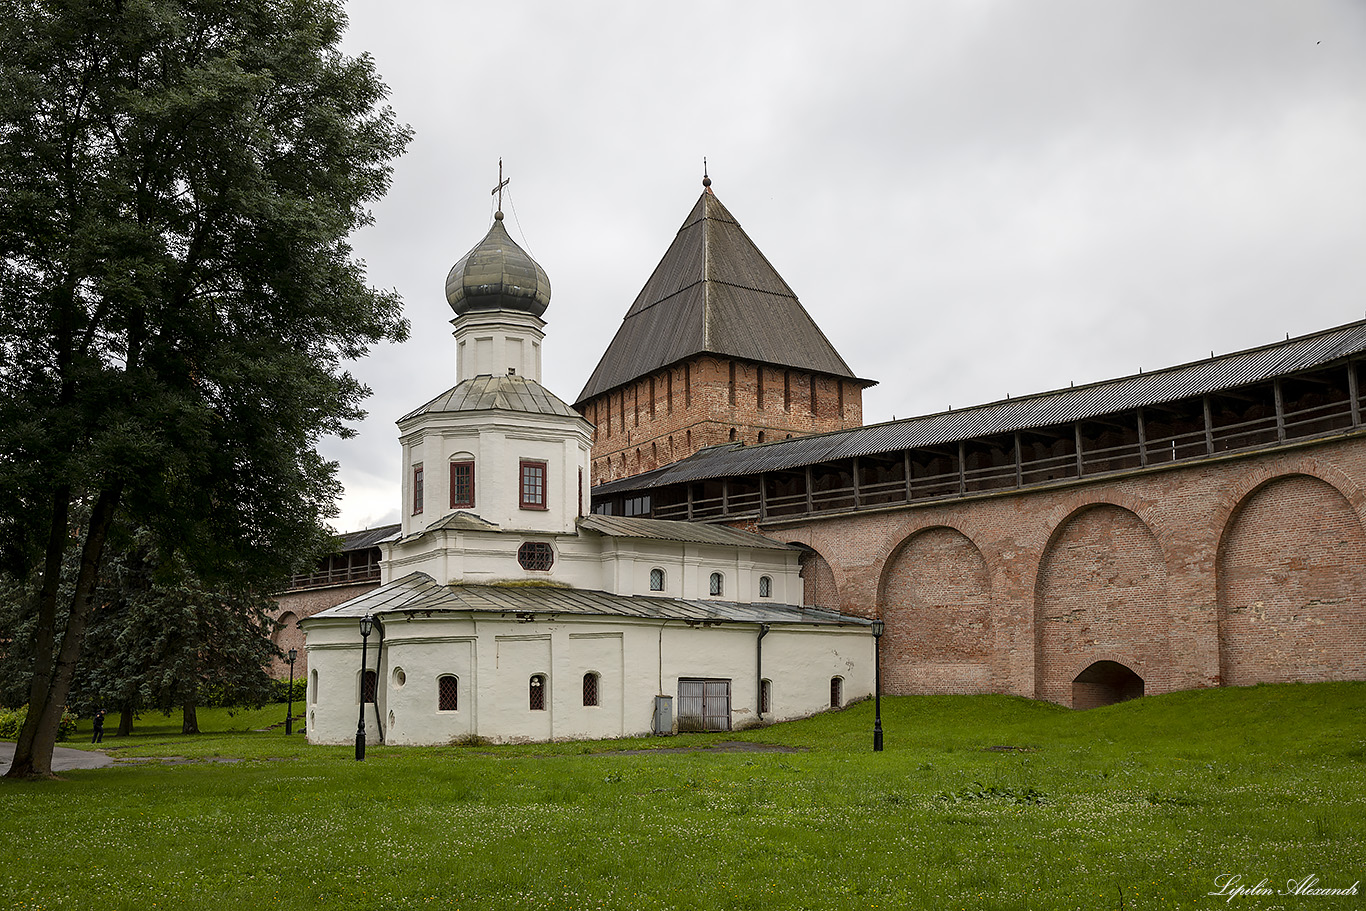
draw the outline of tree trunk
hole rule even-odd
[[[118,727],[115,736],[124,737],[131,735],[133,728],[133,724],[135,713],[131,703],[122,706]]]
[[[190,701],[184,704],[182,708],[183,713],[182,734],[199,734],[200,732],[197,722],[196,706],[194,702]]]
[[[57,601],[63,559],[69,538],[68,529],[70,489],[62,485],[53,494],[50,534],[46,550],[43,582],[38,599],[38,618],[33,641],[33,668],[29,692],[29,710],[17,736],[14,760],[6,777],[22,778],[33,774],[31,758],[43,708],[46,704],[52,675]]]
[[[59,726],[92,609],[92,599],[107,534],[112,526],[122,491],[122,482],[116,482],[99,494],[93,507],[66,627],[54,662],[51,644],[44,648],[41,641],[46,604],[40,604],[40,630],[34,658],[34,679],[31,685],[28,716],[17,743],[13,762],[6,776],[11,778],[52,777],[51,763]],[[47,572],[53,564],[52,543],[49,544]],[[65,514],[65,510],[57,508],[54,512],[54,532],[57,513]],[[51,603],[55,620],[55,584]],[[44,578],[44,597],[49,587],[49,578]],[[56,562],[61,562],[59,553]]]

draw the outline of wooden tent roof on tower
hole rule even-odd
[[[712,354],[849,379],[867,386],[874,382],[857,378],[788,285],[711,190],[709,179],[703,192],[631,308],[577,400],[576,405],[663,368],[700,354]]]

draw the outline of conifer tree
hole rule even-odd
[[[56,730],[82,647],[108,538],[117,520],[177,543],[191,573],[207,587],[282,577],[321,545],[337,491],[335,468],[315,451],[321,435],[346,435],[366,390],[342,366],[382,339],[401,340],[407,331],[397,295],[370,289],[347,241],[388,187],[391,163],[409,136],[384,104],[385,90],[368,57],[350,58],[338,49],[346,17],[334,0],[11,0],[0,20],[0,295],[0,567],[30,593],[22,619],[29,624],[28,711],[9,776],[48,776]]]

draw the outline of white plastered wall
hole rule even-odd
[[[379,667],[378,710],[387,743],[436,745],[473,734],[495,742],[605,738],[649,734],[656,693],[674,696],[676,716],[678,678],[730,679],[733,728],[758,723],[757,624],[690,625],[686,622],[596,617],[523,621],[500,615],[443,614],[435,616],[385,616],[383,655],[376,655],[377,634],[370,637],[370,668]],[[772,681],[772,706],[764,721],[787,720],[828,709],[830,677],[841,676],[846,703],[872,694],[873,638],[866,627],[785,626],[772,628],[763,641],[763,675]],[[319,686],[308,695],[308,739],[314,743],[346,743],[354,740],[359,708],[360,633],[354,617],[305,620],[310,668],[319,672]],[[437,679],[445,673],[459,677],[459,706],[455,712],[438,711]],[[530,710],[529,684],[532,674],[545,674],[547,689],[544,710]],[[599,706],[583,706],[583,674],[599,674]],[[366,707],[367,741],[380,742],[375,710]],[[394,673],[403,670],[401,687]]]

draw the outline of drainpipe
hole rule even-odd
[[[376,693],[375,712],[380,744],[385,743],[385,729],[384,716],[379,705],[379,696],[385,683],[384,666],[384,626],[380,617],[377,613],[373,618],[379,637],[377,643],[376,668]],[[387,697],[384,704],[387,710]]]
[[[764,638],[770,631],[770,626],[766,623],[761,623],[758,637],[756,641],[756,661],[757,677],[756,700],[756,713],[761,721],[763,718],[762,704],[763,686],[762,661],[762,642]]]

